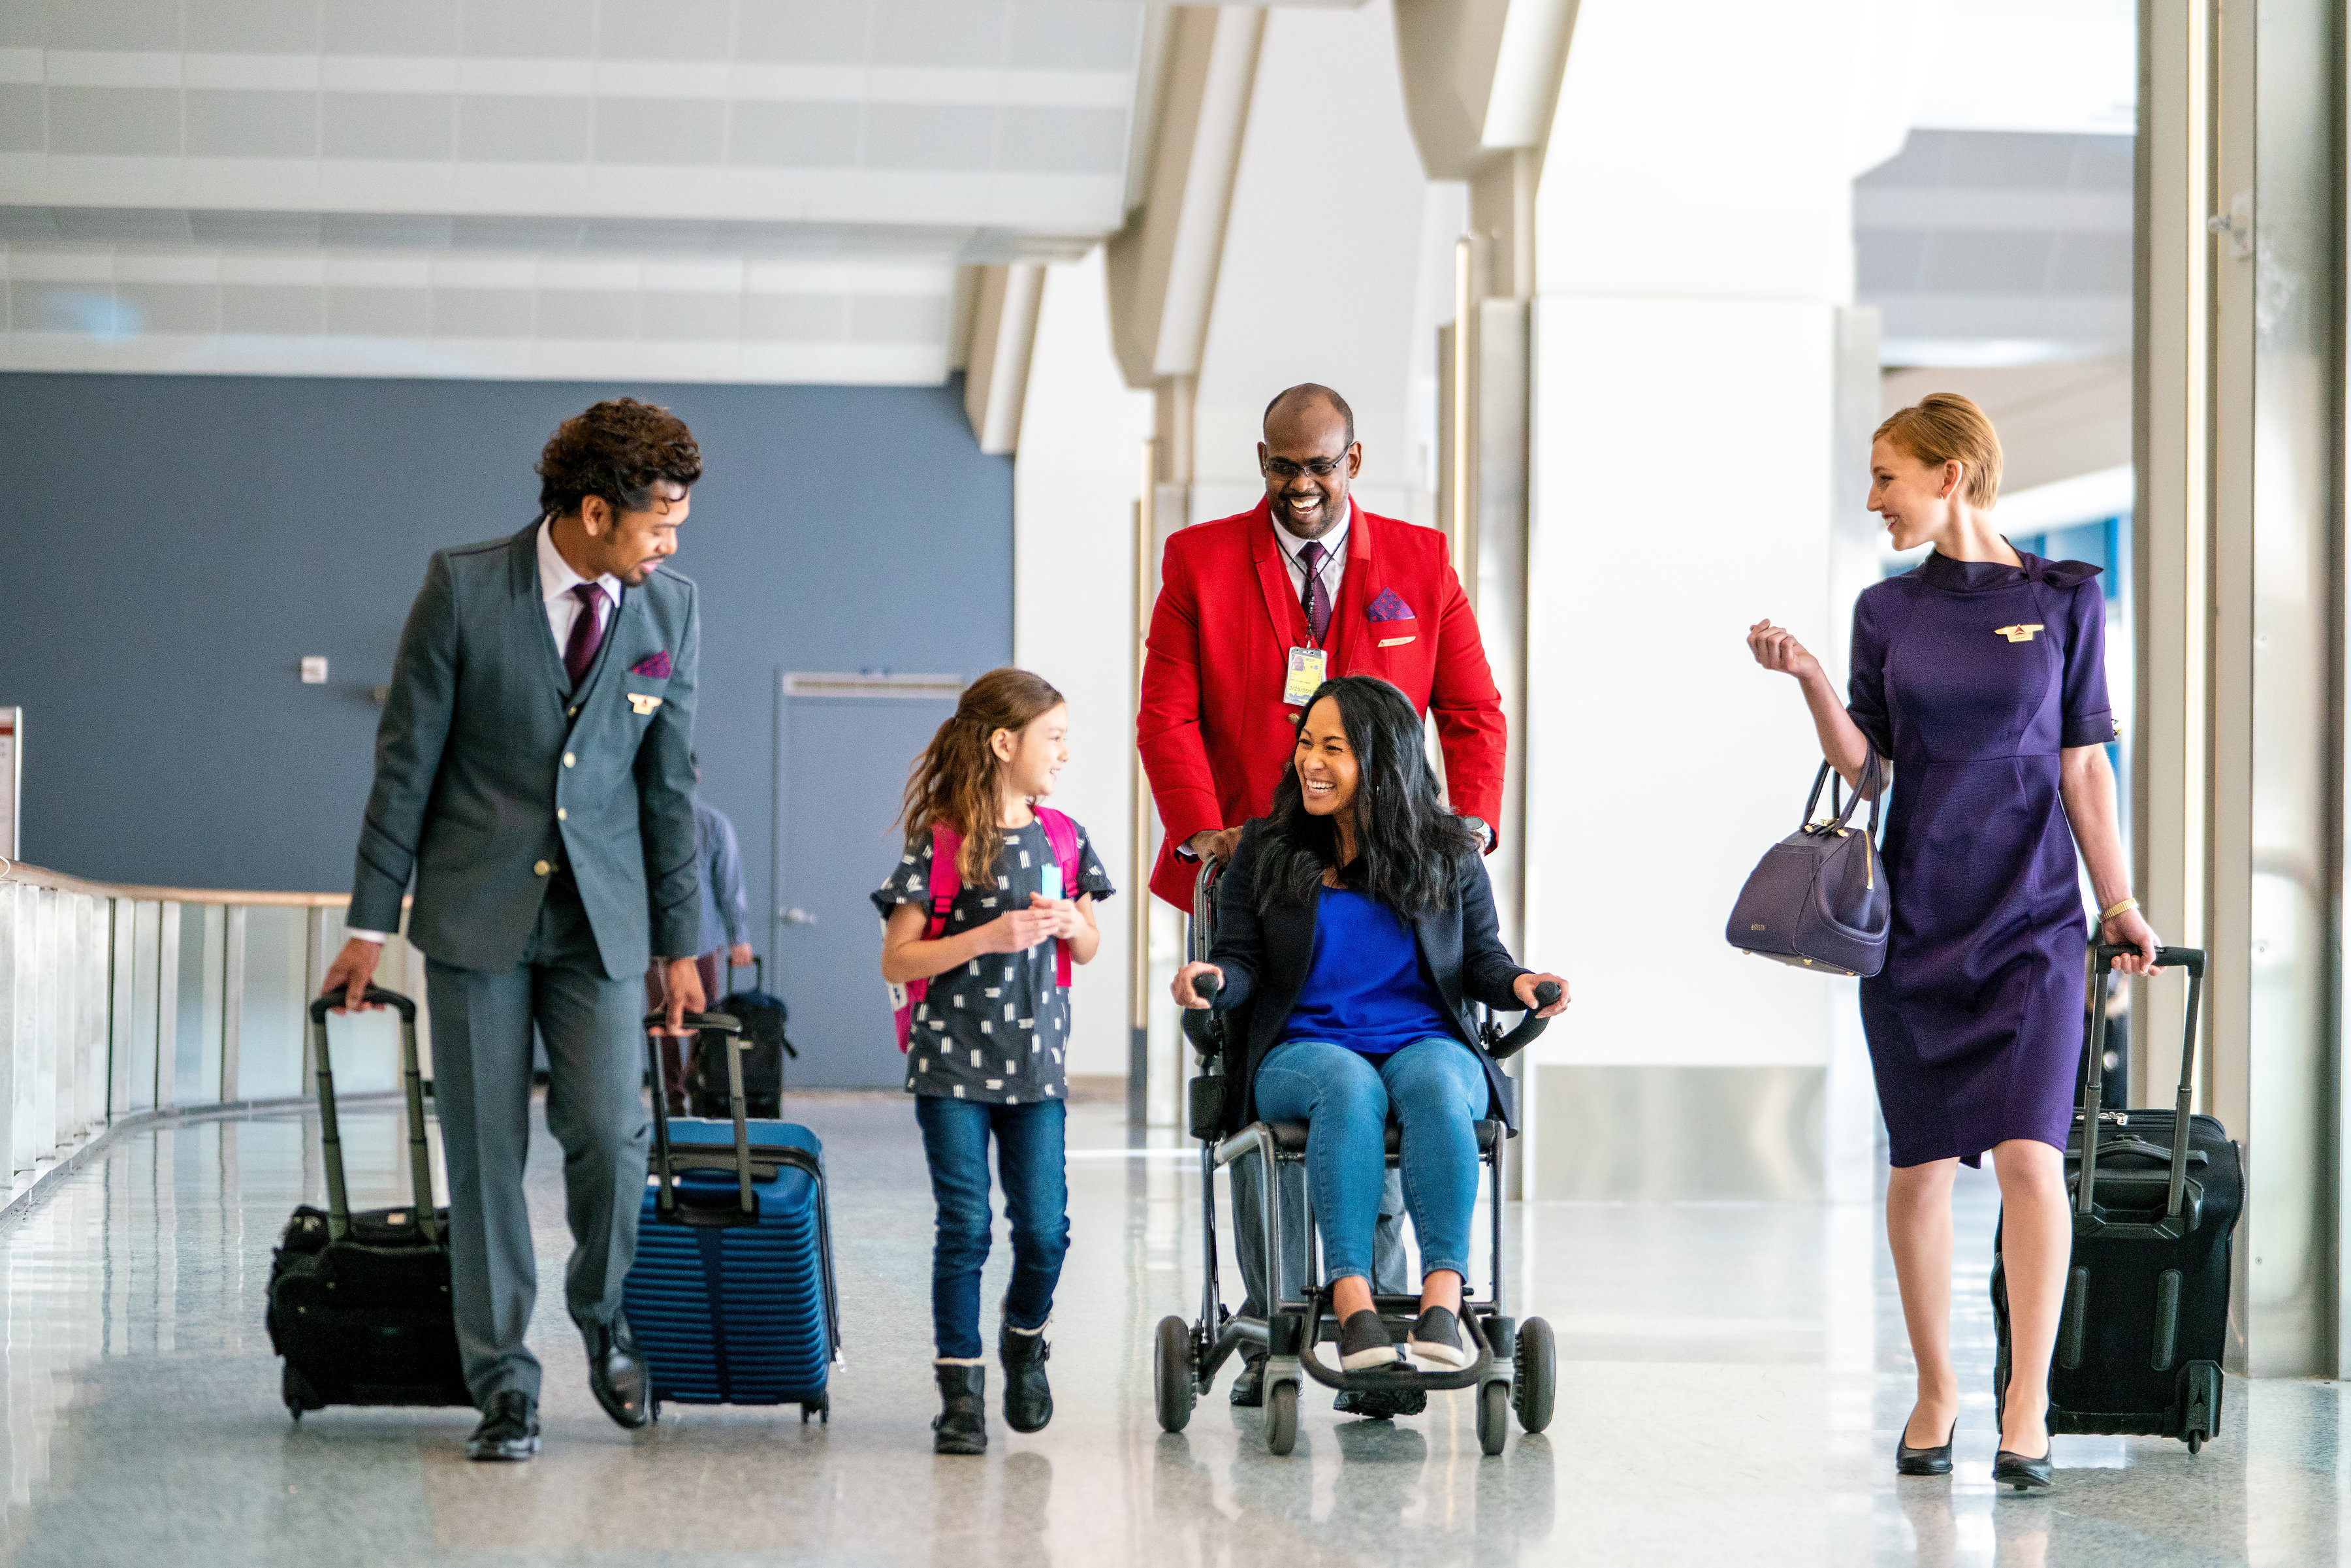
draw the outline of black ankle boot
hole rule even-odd
[[[1016,1432],[1030,1433],[1042,1429],[1051,1419],[1053,1406],[1045,1363],[1050,1357],[1050,1346],[1040,1333],[1020,1333],[1008,1324],[999,1333],[999,1357],[1005,1378],[1003,1399],[1005,1422]]]
[[[985,1426],[985,1367],[967,1364],[937,1364],[935,1369],[943,1404],[942,1413],[934,1422],[935,1454],[983,1455],[987,1445]]]

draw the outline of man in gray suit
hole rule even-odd
[[[620,1308],[644,1184],[650,1118],[638,1091],[646,1059],[638,1009],[650,956],[666,958],[669,1030],[705,1004],[695,962],[700,925],[691,747],[698,632],[695,585],[665,569],[702,468],[693,435],[669,411],[626,399],[599,403],[560,426],[539,460],[542,517],[511,538],[438,551],[406,622],[378,737],[375,778],[360,841],[348,940],[322,988],[358,1008],[414,873],[408,936],[426,955],[436,1094],[449,1176],[454,1308],[465,1375],[485,1416],[467,1445],[473,1459],[528,1459],[538,1450],[539,1362],[524,1345],[537,1287],[524,1180],[535,1027],[549,1047],[548,1124],[562,1147],[572,1252],[566,1273],[566,1302],[588,1345],[590,1388],[615,1422],[634,1428],[648,1419],[648,1377]]]

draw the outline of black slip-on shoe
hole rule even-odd
[[[2049,1489],[2053,1484],[2053,1468],[2051,1457],[2028,1458],[2010,1450],[1997,1450],[1992,1475],[1996,1485],[2008,1485],[2018,1490],[2036,1490]]]
[[[590,1387],[598,1402],[615,1423],[627,1429],[643,1428],[651,1420],[649,1366],[637,1352],[626,1318],[617,1315],[609,1324],[580,1324],[587,1348]]]
[[[1365,1309],[1348,1316],[1342,1325],[1339,1343],[1341,1369],[1347,1371],[1361,1371],[1392,1364],[1399,1360],[1399,1354],[1385,1326],[1375,1311]]]
[[[1416,1362],[1450,1370],[1458,1370],[1470,1365],[1476,1360],[1455,1312],[1440,1307],[1425,1308],[1410,1332],[1405,1351]]]
[[[483,1418],[467,1440],[466,1452],[469,1460],[486,1462],[525,1462],[535,1457],[540,1448],[540,1430],[532,1396],[511,1389],[493,1395],[484,1408]]]
[[[1233,1407],[1256,1408],[1262,1406],[1265,1355],[1243,1356],[1241,1367],[1230,1388],[1230,1403]]]
[[[1953,1447],[1956,1430],[1956,1416],[1945,1442],[1938,1447],[1913,1448],[1907,1444],[1907,1420],[1904,1431],[1897,1435],[1896,1474],[1904,1476],[1944,1476],[1951,1473]]]
[[[1427,1401],[1426,1392],[1417,1389],[1370,1391],[1349,1389],[1339,1392],[1334,1400],[1333,1408],[1338,1413],[1370,1420],[1388,1420],[1400,1416],[1416,1416],[1425,1411]]]
[[[936,1364],[934,1368],[942,1400],[942,1413],[933,1422],[935,1455],[980,1455],[986,1452],[985,1407],[985,1367],[960,1364]]]
[[[1048,1426],[1053,1415],[1053,1404],[1045,1365],[1051,1351],[1041,1332],[1023,1333],[1007,1324],[999,1332],[999,1360],[1004,1375],[1003,1410],[1007,1425],[1018,1433],[1033,1433]]]

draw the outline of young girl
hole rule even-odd
[[[1043,1332],[1069,1239],[1064,1165],[1065,1053],[1070,1017],[1057,944],[1077,963],[1090,962],[1100,942],[1092,906],[1114,891],[1081,828],[1042,821],[1034,802],[1050,794],[1068,757],[1064,698],[1040,676],[1004,667],[974,681],[911,771],[902,818],[909,836],[902,863],[872,898],[886,921],[882,971],[892,985],[929,982],[913,1014],[906,1086],[915,1102],[938,1209],[933,1288],[937,1381],[944,1408],[934,1424],[935,1453],[984,1453],[984,1349],[979,1332],[980,1274],[991,1242],[987,1142],[995,1137],[1015,1258],[998,1341],[1006,1424],[1020,1433],[1041,1429],[1052,1416]],[[939,935],[927,936],[939,844],[951,843],[960,886]],[[1055,856],[1056,835],[1075,850]]]

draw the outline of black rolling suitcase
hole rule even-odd
[[[737,1048],[748,1116],[759,1119],[780,1119],[785,1056],[798,1057],[785,1034],[789,1010],[783,999],[765,991],[762,962],[754,956],[755,984],[749,991],[732,991],[712,1009],[739,1021],[743,1044]],[[690,1108],[694,1117],[724,1120],[732,1114],[726,1033],[705,1030],[698,1035],[685,1079]],[[729,985],[734,967],[729,965]]]
[[[2083,1088],[2064,1161],[2075,1221],[2070,1264],[2051,1375],[2050,1429],[2053,1433],[2158,1436],[2183,1439],[2192,1453],[2220,1431],[2223,1357],[2231,1281],[2231,1240],[2244,1201],[2241,1151],[2214,1117],[2189,1114],[2205,956],[2200,949],[2165,947],[2158,952],[2160,966],[2187,969],[2189,983],[2180,1080],[2175,1109],[2103,1110],[2104,988],[2116,956],[2131,949],[2099,945],[2093,949]],[[1991,1290],[1997,1333],[1996,1400],[2005,1396],[2011,1354],[2004,1280],[1997,1235]]]
[[[413,1000],[371,986],[365,997],[399,1011],[413,1204],[352,1215],[349,1208],[325,1020],[338,996],[319,997],[309,1008],[329,1207],[298,1207],[274,1254],[266,1321],[273,1346],[283,1358],[282,1397],[294,1418],[329,1405],[469,1406],[475,1403],[462,1375],[451,1301],[447,1210],[434,1207]]]

